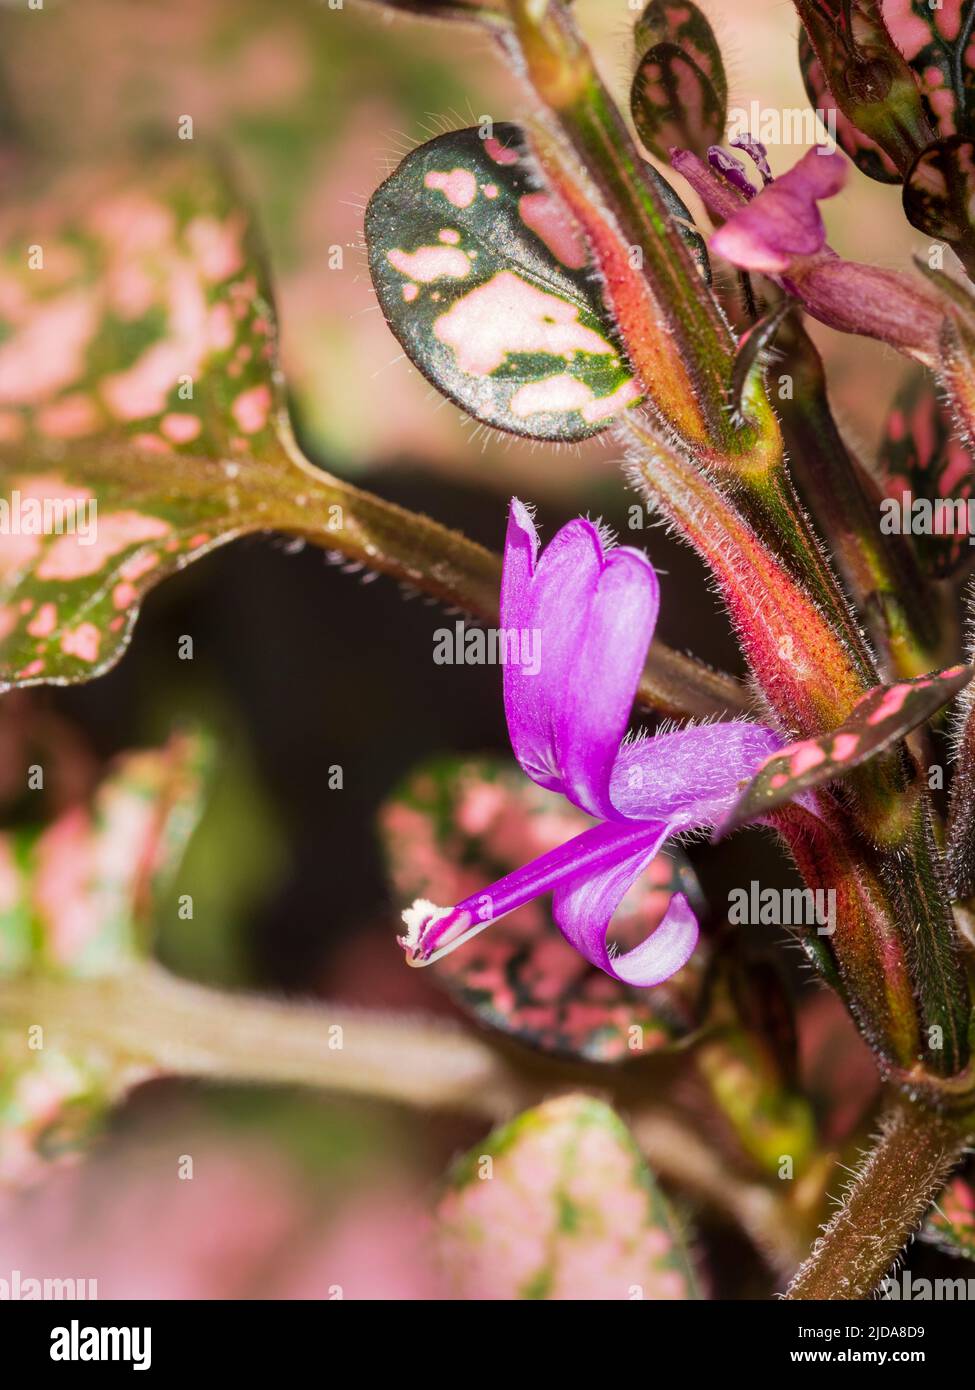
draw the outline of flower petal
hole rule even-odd
[[[666,826],[641,824],[629,826],[597,827],[587,830],[447,910],[420,899],[402,915],[409,931],[399,939],[414,964],[425,965],[463,943],[492,923],[530,901],[556,889],[564,880],[591,877],[607,872],[622,856],[637,854],[648,863],[662,843]],[[596,836],[593,831],[610,830],[608,837]]]
[[[609,792],[609,776],[625,729],[659,608],[659,587],[650,561],[639,551],[622,547],[605,554],[599,532],[591,522],[579,518],[562,528],[537,559],[537,533],[527,509],[515,498],[510,509],[501,597],[501,622],[506,633],[527,632],[539,657],[538,670],[509,661],[504,668],[505,710],[514,753],[525,772],[540,785],[559,791],[589,813],[606,819],[615,815]]]
[[[826,233],[817,201],[839,192],[846,180],[847,160],[837,153],[825,153],[819,147],[809,151],[791,170],[771,183],[711,237],[711,248],[742,269],[778,274],[787,270],[794,259],[815,254],[825,247]]]
[[[623,744],[611,772],[611,797],[618,813],[632,820],[666,820],[673,829],[709,826],[729,810],[764,759],[782,748],[784,740],[766,726],[740,721],[697,725]]]
[[[633,986],[651,986],[666,980],[686,963],[693,951],[699,936],[698,923],[684,895],[675,893],[661,922],[643,942],[623,954],[616,954],[606,941],[611,918],[630,887],[653,859],[671,828],[665,823],[644,823],[642,840],[612,825],[597,826],[577,838],[587,841],[591,864],[587,870],[563,880],[554,892],[553,915],[564,936],[586,959],[614,978]]]

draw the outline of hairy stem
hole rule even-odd
[[[800,1300],[861,1300],[869,1298],[921,1222],[931,1203],[935,1200],[966,1146],[964,1128],[931,1111],[902,1104],[888,1112],[882,1121],[879,1139],[852,1181],[841,1206],[821,1234],[790,1285],[785,1297]]]

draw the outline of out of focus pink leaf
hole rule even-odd
[[[453,1294],[466,1299],[625,1300],[642,1299],[681,1300],[699,1298],[696,1278],[677,1222],[627,1130],[610,1107],[594,1098],[574,1093],[550,1100],[495,1131],[455,1166],[438,1210],[438,1247]]]
[[[290,468],[281,434],[286,427],[275,361],[275,323],[269,292],[250,224],[227,184],[207,163],[189,154],[134,169],[76,170],[35,196],[9,197],[0,216],[0,682],[85,680],[113,665],[127,642],[142,596],[160,579],[236,535],[273,524],[269,476],[280,478]]]
[[[198,738],[180,735],[162,750],[130,753],[120,758],[89,806],[68,810],[44,830],[0,833],[0,978],[45,972],[88,978],[120,973],[146,955],[152,903],[178,865],[201,808],[205,749]],[[71,1154],[109,1106],[150,1074],[148,1067],[98,1046],[68,1051],[52,1036],[54,1020],[38,1020],[40,1031],[4,1026],[0,1019],[0,1185],[29,1183],[43,1172],[46,1160]]]
[[[947,1253],[975,1261],[975,1192],[970,1175],[960,1174],[952,1179],[935,1204],[921,1232],[922,1238],[936,1245]]]

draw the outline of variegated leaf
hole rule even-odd
[[[936,1245],[946,1253],[975,1261],[975,1191],[969,1176],[960,1174],[951,1180],[934,1205],[921,1232],[922,1239]]]
[[[720,837],[788,802],[806,790],[841,777],[888,748],[926,720],[964,688],[975,673],[975,667],[956,665],[945,670],[884,687],[876,687],[858,701],[849,718],[829,734],[792,744],[766,759],[715,833]]]
[[[612,1064],[679,1044],[700,1024],[708,953],[703,942],[680,973],[651,990],[631,989],[588,965],[556,930],[547,907],[536,901],[498,921],[461,951],[442,958],[429,971],[457,1003],[484,1023],[540,1050]],[[454,902],[587,828],[588,818],[528,780],[516,767],[484,760],[436,762],[418,771],[383,810],[380,824],[395,898],[404,903],[420,897],[443,903]],[[700,888],[679,850],[661,854],[627,896],[614,919],[614,931],[636,943],[663,914],[673,891],[682,891],[702,911]]]
[[[939,0],[936,5],[927,0],[879,0],[884,22],[898,48],[909,64],[921,93],[923,105],[932,127],[942,139],[957,134],[972,134],[973,100],[975,93],[975,65],[972,60],[971,0]]]
[[[72,807],[45,828],[0,833],[0,977],[38,969],[87,977],[119,972],[146,953],[151,906],[178,864],[200,812],[207,750],[199,737],[175,736],[165,749],[124,754],[98,788],[91,806]]]
[[[689,149],[703,158],[709,146],[722,142],[727,116],[727,86],[721,53],[707,17],[689,0],[651,0],[636,26],[634,36],[639,62],[631,87],[630,102],[634,122],[643,143],[654,156],[669,164],[671,148]]]
[[[130,634],[141,597],[157,580],[234,536],[272,523],[269,474],[277,480],[288,468],[279,434],[280,396],[274,361],[274,319],[268,290],[246,217],[214,170],[189,155],[111,174],[79,170],[38,197],[6,202],[0,223],[0,682],[67,681],[95,676],[117,660]]]
[[[952,136],[932,144],[919,155],[904,181],[903,202],[906,216],[913,225],[929,236],[951,242],[960,240],[971,235],[971,209],[975,193],[975,141],[964,136]]]
[[[683,1300],[699,1298],[697,1282],[680,1227],[627,1130],[608,1105],[585,1095],[569,1094],[546,1102],[492,1133],[453,1168],[437,1214],[437,1245],[454,1296],[470,1300],[558,1300],[621,1299]]]
[[[884,503],[881,527],[909,537],[924,571],[938,578],[950,576],[970,562],[973,556],[967,514],[975,483],[975,463],[958,435],[949,408],[939,399],[938,388],[930,373],[912,373],[898,393],[889,413],[878,460],[888,501]]]
[[[638,59],[650,48],[665,43],[672,44],[686,54],[710,85],[722,107],[727,104],[727,83],[721,51],[709,20],[693,0],[650,0],[634,27],[634,44]]]
[[[831,92],[822,67],[805,30],[801,28],[799,38],[799,63],[806,91],[810,103],[826,130],[834,135],[838,145],[865,175],[879,182],[900,184],[901,176],[895,164],[876,142],[857,128],[838,106]]]
[[[478,420],[503,430],[540,439],[576,440],[600,431],[640,395],[593,275],[587,246],[571,216],[542,185],[517,127],[499,124],[484,139],[477,128],[442,135],[413,151],[372,197],[365,216],[370,271],[384,315],[412,362],[442,393]]]
[[[0,978],[44,972],[92,979],[120,973],[146,955],[152,905],[176,870],[200,812],[206,749],[197,737],[179,736],[162,750],[131,753],[120,758],[97,792],[91,806],[70,809],[43,830],[0,833]],[[41,1176],[48,1160],[70,1155],[106,1109],[151,1072],[148,1068],[98,1046],[66,1049],[53,1035],[38,1046],[22,1028],[0,1022],[0,1186],[27,1184]]]

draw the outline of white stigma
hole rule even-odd
[[[450,914],[451,909],[440,907],[426,899],[418,898],[411,906],[402,912],[402,919],[407,929],[406,934],[400,939],[405,948],[414,949],[419,946],[425,928],[435,922]]]

